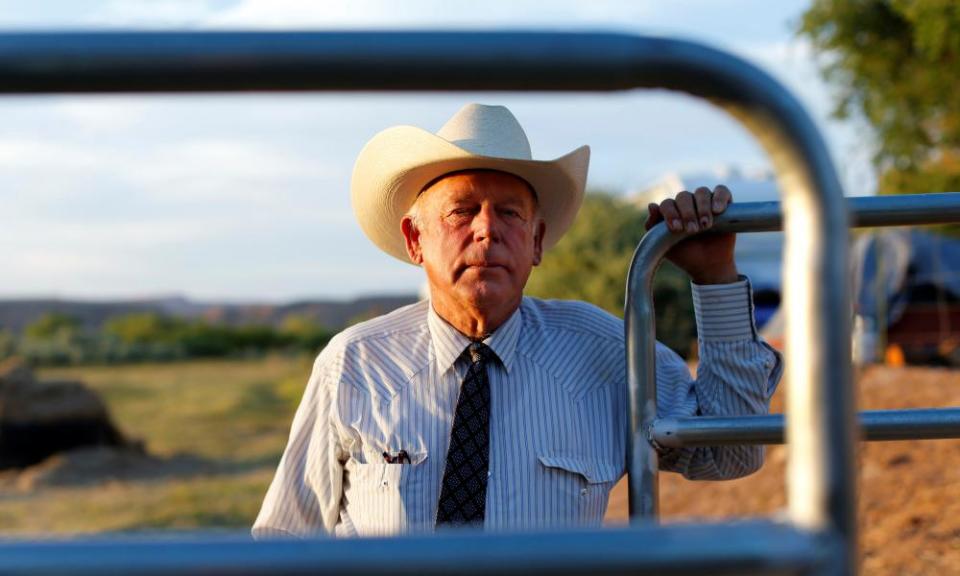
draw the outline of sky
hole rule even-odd
[[[626,195],[670,172],[699,172],[732,165],[750,171],[770,168],[763,151],[748,133],[722,111],[686,96],[657,90],[600,94],[489,93],[150,95],[0,97],[0,250],[3,274],[0,298],[43,297],[113,299],[183,296],[206,301],[265,302],[418,292],[423,281],[421,270],[382,254],[361,232],[350,209],[349,182],[355,156],[370,137],[391,125],[412,124],[434,132],[467,101],[507,105],[525,127],[536,159],[553,159],[585,143],[593,148],[588,187]],[[0,32],[48,29],[305,30],[398,29],[533,29],[611,31],[674,37],[701,42],[731,52],[763,68],[795,93],[822,131],[848,195],[872,194],[875,179],[870,164],[870,140],[863,127],[831,118],[831,91],[819,77],[815,53],[793,33],[807,2],[750,0],[632,0],[554,1],[494,0],[479,2],[367,0],[333,1],[291,0],[0,0]]]

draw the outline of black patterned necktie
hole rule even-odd
[[[482,524],[484,520],[489,462],[490,389],[487,373],[487,364],[496,354],[483,343],[475,342],[469,345],[463,355],[469,355],[471,364],[461,386],[451,433],[436,520],[437,527]]]

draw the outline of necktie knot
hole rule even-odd
[[[487,362],[496,355],[488,346],[481,342],[472,342],[466,349],[464,353],[468,356],[473,364],[481,364]]]

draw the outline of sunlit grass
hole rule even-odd
[[[110,482],[98,486],[70,488],[47,488],[26,494],[0,495],[0,523],[3,535],[36,538],[74,534],[87,534],[107,532],[147,532],[177,530],[225,530],[246,531],[254,520],[273,471],[265,466],[249,472],[228,475],[149,482],[126,483]]]
[[[118,427],[129,437],[143,441],[149,454],[166,458],[190,454],[210,464],[192,473],[188,469],[170,477],[123,482],[111,481],[89,486],[41,487],[26,492],[11,487],[0,492],[0,533],[33,535],[176,529],[246,529],[252,523],[284,447],[291,421],[311,369],[311,358],[274,356],[255,360],[226,360],[48,369],[41,371],[40,378],[80,380],[103,396]]]
[[[188,453],[207,458],[252,462],[277,454],[283,447],[291,420],[309,375],[311,360],[305,357],[272,356],[261,360],[221,360],[116,366],[52,369],[41,371],[41,378],[78,379],[100,393],[106,401],[117,424],[127,436],[144,440],[150,453],[165,456]]]

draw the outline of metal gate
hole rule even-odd
[[[652,383],[653,364],[644,347],[652,348],[652,302],[631,296],[627,312],[632,441],[628,456],[635,522],[623,529],[513,534],[472,533],[380,539],[251,542],[242,538],[88,539],[65,542],[13,542],[0,545],[0,571],[30,574],[54,573],[229,574],[331,573],[488,574],[552,573],[736,574],[851,574],[857,571],[853,473],[854,417],[849,361],[849,310],[846,280],[848,220],[840,185],[817,130],[794,98],[768,75],[734,56],[690,42],[619,34],[438,32],[396,33],[54,33],[0,34],[0,93],[178,92],[272,90],[445,90],[606,91],[662,87],[709,100],[734,116],[758,139],[771,158],[784,195],[788,375],[791,384],[788,411],[790,521],[756,520],[720,524],[658,526],[639,517],[655,512],[656,459],[643,436],[655,423]],[[721,222],[733,231],[743,211],[736,205]],[[647,282],[646,272],[633,267],[631,287]],[[641,245],[657,252],[670,242],[662,239]]]
[[[629,496],[631,517],[655,519],[658,513],[657,453],[650,441],[669,448],[739,444],[777,444],[786,440],[792,449],[789,453],[790,517],[797,522],[812,512],[800,507],[818,505],[806,499],[814,494],[828,494],[830,477],[817,468],[801,465],[809,462],[810,454],[796,453],[805,446],[827,450],[832,440],[812,419],[840,417],[830,406],[849,401],[853,384],[821,391],[822,396],[816,404],[809,391],[794,391],[792,381],[788,396],[786,426],[784,415],[674,418],[657,418],[655,331],[653,299],[653,279],[664,256],[671,247],[689,235],[671,234],[662,222],[650,230],[640,242],[632,260],[627,284],[626,325],[628,375],[631,403],[631,451]],[[851,227],[868,227],[960,223],[960,193],[942,193],[852,198],[847,201]],[[869,441],[960,438],[960,408],[866,411],[849,419],[850,424],[859,421],[860,439]],[[716,221],[713,230],[741,233],[782,230],[781,204],[777,202],[733,204]],[[848,553],[855,554],[853,530],[857,519],[846,500],[835,499],[820,502],[815,513],[827,516],[835,526],[848,526]],[[789,323],[798,321],[789,299],[784,299]],[[805,361],[810,357],[791,354],[786,365]],[[784,290],[791,290],[792,274],[784,274]],[[853,314],[849,308],[838,320],[842,322]],[[800,447],[794,445],[798,437],[804,440]]]

